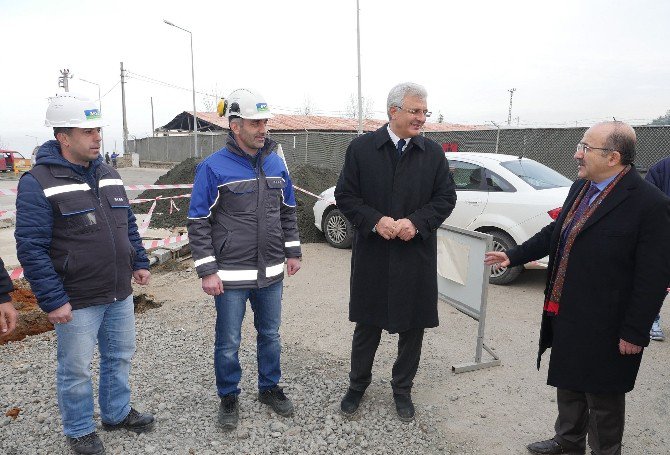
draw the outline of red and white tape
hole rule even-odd
[[[166,200],[173,199],[186,198],[190,198],[192,194],[184,194],[182,195],[165,197],[161,196],[155,198],[147,199],[136,199],[130,200],[130,203],[134,204],[143,203],[149,202],[157,200]]]
[[[139,185],[126,185],[124,188],[127,190],[138,190],[161,189],[165,189],[186,188],[192,188],[194,184],[171,184],[159,185],[151,184],[153,185],[145,184]]]
[[[138,185],[127,185],[123,187],[127,190],[139,190],[162,189],[193,188],[193,184],[167,184],[163,185],[149,184],[142,184]],[[17,194],[17,188],[10,189],[0,189],[0,196],[8,196]]]
[[[320,200],[324,199],[320,196],[310,192],[295,185],[292,186],[297,190],[314,197]]]
[[[8,218],[13,218],[16,213],[16,210],[0,210],[0,219],[6,219],[4,218],[10,219]]]
[[[179,243],[184,241],[188,241],[188,234],[184,234],[179,236],[166,238],[161,240],[146,240],[142,242],[145,249],[151,249],[171,244]]]
[[[7,271],[11,280],[16,280],[22,278],[23,278],[23,269],[21,268],[16,268],[18,269],[13,269]]]
[[[138,229],[138,231],[141,237],[145,232],[146,232],[149,226],[150,221],[157,203],[157,200],[155,200],[149,210],[145,219]]]

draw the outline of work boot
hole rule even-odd
[[[112,431],[120,429],[125,429],[134,432],[138,434],[150,431],[153,427],[155,422],[154,416],[149,413],[140,413],[131,406],[131,410],[124,420],[117,424],[110,424],[103,422],[102,426],[107,431]]]
[[[284,417],[289,417],[293,415],[293,405],[289,398],[284,393],[281,387],[276,386],[271,389],[259,392],[259,401],[270,406],[278,414]]]
[[[104,445],[95,431],[86,435],[76,438],[74,438],[67,436],[66,439],[70,447],[74,453],[84,455],[100,455],[105,453]]]
[[[233,393],[221,397],[218,414],[218,422],[221,427],[226,430],[231,430],[236,428],[239,420],[239,408],[238,395]]]
[[[365,392],[355,390],[350,388],[342,399],[340,408],[342,413],[347,416],[352,416],[356,414],[359,408],[360,403]]]
[[[568,449],[552,438],[552,439],[541,441],[536,442],[528,445],[527,448],[532,454],[549,455],[569,454],[573,455],[580,454],[584,454],[584,450],[578,451],[572,449]]]
[[[393,395],[396,409],[399,419],[404,422],[410,422],[414,420],[415,412],[413,403],[409,394],[398,394],[394,393]]]

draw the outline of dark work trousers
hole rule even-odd
[[[596,455],[621,455],[621,444],[624,430],[625,414],[625,393],[599,394],[576,392],[563,389],[557,389],[558,417],[555,424],[556,440],[567,449],[574,450],[584,454],[587,432],[589,446]]]
[[[351,360],[350,383],[350,388],[359,391],[364,391],[371,382],[372,376],[372,368],[375,354],[380,342],[382,329],[371,325],[357,323],[353,334]],[[394,394],[410,395],[414,379],[419,365],[424,329],[418,328],[399,333],[398,348],[398,356],[393,366],[391,383]]]

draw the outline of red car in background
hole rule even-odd
[[[17,152],[5,150],[0,150],[0,172],[13,172],[15,160],[15,156],[14,156]]]

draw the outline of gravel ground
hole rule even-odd
[[[155,271],[147,291],[164,305],[137,316],[138,348],[131,375],[134,405],[157,414],[158,422],[153,432],[139,437],[129,432],[100,433],[109,454],[173,453],[178,454],[346,454],[412,454],[525,455],[527,443],[551,437],[556,414],[555,389],[546,386],[547,354],[539,372],[534,368],[545,274],[541,271],[526,271],[513,286],[489,286],[485,341],[502,358],[502,366],[458,375],[452,374],[450,366],[473,360],[478,325],[471,318],[440,302],[440,326],[425,333],[421,363],[412,392],[418,415],[414,424],[401,424],[394,411],[389,381],[398,337],[383,334],[373,370],[373,381],[354,420],[344,420],[336,410],[347,385],[349,354],[353,325],[347,319],[350,250],[334,249],[324,244],[305,244],[302,270],[285,280],[282,324],[284,388],[296,405],[295,417],[287,419],[276,416],[256,400],[255,336],[250,312],[245,319],[241,352],[243,370],[240,425],[234,432],[223,432],[216,427],[217,406],[212,357],[214,309],[211,298],[203,295],[194,272],[174,267]],[[66,454],[55,396],[55,335],[51,332],[0,346],[0,454]],[[623,452],[627,455],[670,455],[669,419],[670,415],[670,342],[652,343],[646,350],[634,392],[628,393]],[[665,329],[670,321],[670,306],[667,301],[662,311]],[[22,409],[16,421],[3,415],[13,407]]]
[[[295,454],[299,453],[328,454],[360,453],[387,454],[462,453],[457,446],[446,442],[442,433],[436,430],[438,417],[431,406],[425,408],[415,422],[406,425],[397,419],[390,393],[382,393],[388,389],[388,381],[377,381],[382,387],[371,386],[355,419],[345,419],[338,413],[339,401],[346,386],[347,363],[343,359],[330,356],[293,344],[283,344],[283,362],[283,387],[297,408],[293,418],[282,418],[257,401],[254,332],[250,316],[245,319],[240,357],[244,371],[242,383],[240,426],[232,432],[221,431],[216,424],[218,401],[214,387],[212,348],[215,311],[210,298],[203,296],[185,306],[166,303],[160,308],[137,316],[138,345],[131,375],[134,406],[156,414],[157,424],[153,432],[137,436],[133,433],[98,430],[109,454],[175,453],[180,454]],[[0,371],[0,409],[21,408],[18,418],[0,416],[0,454],[46,454],[69,453],[61,429],[55,394],[55,332],[50,332],[0,347],[4,367]],[[153,278],[169,281],[194,280],[193,272],[184,270]],[[97,378],[97,356],[93,363]]]

